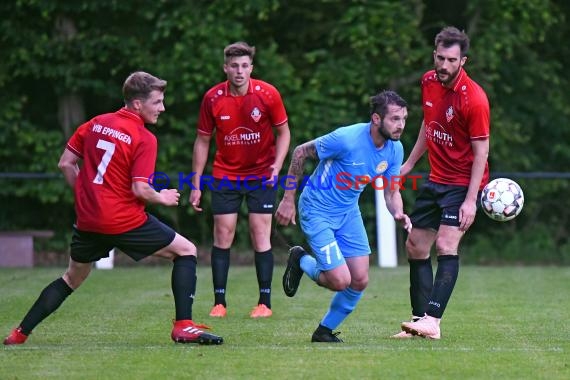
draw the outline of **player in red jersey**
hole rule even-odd
[[[215,317],[226,317],[226,290],[230,258],[230,250],[235,234],[239,210],[244,197],[248,206],[250,238],[253,246],[259,290],[259,300],[249,316],[255,318],[271,316],[271,287],[274,260],[270,241],[272,217],[276,199],[276,181],[289,148],[290,136],[287,114],[280,94],[275,87],[263,81],[251,78],[255,48],[244,42],[238,42],[227,46],[224,50],[225,59],[223,68],[228,80],[216,85],[205,93],[201,106],[197,134],[193,154],[193,188],[190,195],[190,203],[196,211],[202,211],[200,204],[204,180],[203,172],[208,158],[210,141],[215,133],[216,151],[213,166],[213,181],[207,184],[212,193],[212,211],[214,215],[214,239],[211,255],[214,295],[214,306],[209,315]]]
[[[393,337],[400,338],[418,336],[440,340],[440,321],[453,291],[459,271],[458,247],[462,237],[472,224],[475,218],[479,193],[490,178],[487,159],[489,153],[490,115],[488,99],[483,89],[469,77],[464,69],[469,43],[468,35],[454,27],[445,27],[435,38],[434,69],[423,75],[421,86],[424,117],[416,143],[408,159],[402,166],[400,175],[408,175],[427,149],[430,168],[429,180],[420,189],[411,217],[413,228],[406,241],[406,246],[410,268],[410,299],[412,310],[412,321],[401,323],[402,331]],[[435,242],[438,264],[434,280],[429,250]]]
[[[176,189],[164,189],[158,192],[151,186],[157,152],[157,139],[146,127],[144,123],[155,124],[160,114],[165,110],[163,100],[167,82],[144,72],[135,72],[126,79],[123,88],[125,107],[115,112],[99,115],[79,127],[68,142],[59,162],[59,167],[75,193],[76,224],[73,229],[69,265],[63,276],[54,281],[45,288],[19,325],[4,341],[5,345],[22,344],[37,325],[56,310],[71,293],[80,286],[90,273],[93,262],[108,256],[108,252],[115,247],[137,261],[151,255],[173,260],[172,283],[176,315],[171,335],[173,341],[183,343],[222,344],[223,338],[203,331],[207,327],[192,322],[192,307],[196,284],[196,246],[144,210],[146,203],[177,207],[180,195]]]

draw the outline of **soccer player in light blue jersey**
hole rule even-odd
[[[306,182],[299,198],[299,216],[300,224],[310,246],[311,255],[298,245],[290,249],[287,266],[283,278],[283,287],[287,296],[294,297],[304,272],[316,283],[335,292],[330,307],[312,336],[312,342],[342,342],[334,331],[355,308],[368,282],[369,256],[371,251],[358,203],[359,197],[366,185],[378,179],[377,186],[382,186],[388,210],[409,232],[411,228],[410,218],[403,212],[403,202],[399,191],[400,169],[403,159],[403,148],[399,139],[404,129],[407,116],[407,103],[394,91],[384,91],[371,98],[371,112],[370,121],[339,128],[330,133],[295,147],[284,188],[285,192],[275,215],[277,222],[282,225],[296,224],[295,196],[299,181],[303,176],[303,166],[307,158],[320,160],[318,166]]]

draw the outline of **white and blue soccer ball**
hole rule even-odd
[[[498,178],[489,182],[482,191],[481,196],[481,205],[484,212],[487,216],[496,221],[503,222],[514,219],[522,210],[524,203],[524,195],[520,186],[513,180],[506,178]]]

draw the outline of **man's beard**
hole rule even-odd
[[[448,85],[454,82],[458,75],[460,70],[460,67],[456,72],[452,73],[447,72],[442,75],[448,75],[448,79],[444,81],[444,80],[441,79],[440,73],[436,68],[437,77],[440,82],[444,85]]]
[[[379,134],[386,140],[397,141],[400,139],[392,136],[388,133],[386,131],[384,127],[384,123],[383,119],[382,119],[378,128],[378,130]]]

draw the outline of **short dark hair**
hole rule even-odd
[[[470,45],[470,41],[468,35],[463,31],[461,31],[455,27],[449,26],[444,28],[436,35],[435,40],[435,46],[436,48],[441,44],[443,47],[448,48],[456,44],[458,44],[460,48],[460,53],[461,57],[466,56]]]
[[[228,62],[229,59],[233,57],[238,57],[247,56],[253,61],[255,54],[256,50],[254,46],[251,46],[245,42],[240,41],[231,44],[225,47],[224,52],[225,62]]]
[[[137,71],[129,75],[125,81],[122,90],[125,103],[130,104],[134,99],[146,100],[150,95],[152,91],[157,90],[161,92],[164,92],[166,88],[167,82],[148,73],[141,71]]]
[[[382,120],[387,113],[389,105],[396,105],[402,107],[407,107],[407,102],[399,95],[395,91],[389,90],[385,90],[370,98],[370,114],[376,113],[380,115]]]

